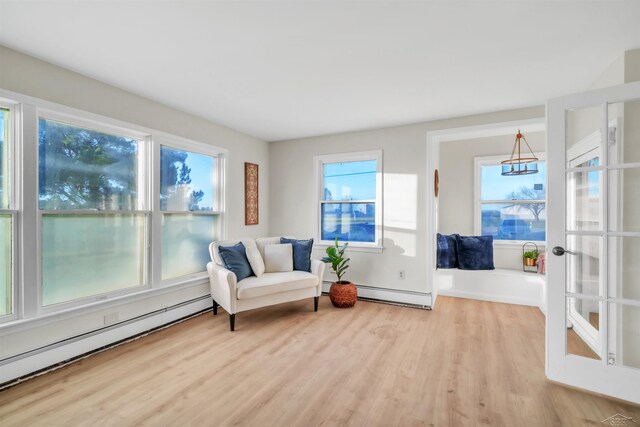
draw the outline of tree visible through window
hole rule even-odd
[[[216,157],[161,145],[160,165],[160,203],[163,214],[162,263],[162,279],[169,279],[205,271],[208,258],[208,244],[219,236],[219,214],[215,212],[216,199],[215,178],[217,159]]]
[[[88,129],[40,117],[39,124],[39,188],[40,210],[77,210],[82,209],[107,210],[131,210],[136,208],[138,195],[137,184],[137,171],[138,140]]]
[[[107,133],[46,118],[39,118],[39,206],[42,213],[41,227],[42,239],[42,302],[44,306],[63,303],[143,285],[145,281],[146,214],[133,212],[144,208],[139,189],[144,188],[146,176],[138,167],[142,141],[120,135]]]

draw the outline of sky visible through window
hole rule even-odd
[[[195,190],[202,190],[204,194],[200,202],[200,206],[211,208],[213,207],[213,187],[214,171],[213,158],[210,156],[189,152],[186,163],[191,169],[191,187]]]
[[[376,160],[362,161],[324,164],[324,178],[325,200],[375,200],[376,196]]]
[[[161,146],[161,209],[172,211],[212,211],[214,207],[214,180],[215,158],[210,156],[163,146]]]
[[[514,176],[501,176],[501,165],[482,166],[481,196],[483,201],[490,200],[511,200],[510,194],[519,191],[522,187],[534,190],[536,184],[541,185],[542,190],[539,199],[545,199],[546,187],[546,162],[538,162],[538,168],[539,172],[535,174]]]

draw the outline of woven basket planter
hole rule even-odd
[[[355,285],[350,282],[348,282],[341,284],[333,282],[331,286],[329,295],[332,303],[335,307],[342,308],[349,308],[354,306],[357,300],[357,289]]]

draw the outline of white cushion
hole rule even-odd
[[[284,292],[312,287],[317,286],[319,280],[317,276],[307,272],[299,271],[291,271],[293,272],[269,273],[265,273],[259,277],[251,276],[239,282],[237,286],[237,299],[249,299]]]
[[[246,247],[246,254],[250,265],[255,275],[259,276],[265,273],[265,264],[263,259],[257,247],[255,246],[250,246]]]
[[[266,245],[279,244],[281,243],[280,240],[281,237],[277,236],[279,237],[274,237],[256,238],[255,242],[261,255],[264,261],[265,256],[264,249]],[[288,238],[292,238],[294,237],[286,236],[282,236]]]
[[[213,262],[220,266],[225,266],[219,254],[219,247],[221,246],[225,247],[229,246],[233,246],[240,242],[242,242],[246,249],[251,247],[256,249],[256,244],[254,240],[250,238],[243,238],[235,240],[227,240],[215,241],[210,244],[209,249],[211,258]]]
[[[264,248],[264,255],[265,271],[266,273],[281,272],[289,272],[293,271],[293,257],[292,244],[276,244],[266,245]]]

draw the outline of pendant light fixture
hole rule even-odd
[[[539,159],[535,156],[523,134],[518,130],[512,151],[510,159],[501,162],[502,167],[502,171],[501,175],[506,176],[512,176],[538,173],[538,165]],[[524,158],[521,149],[521,140],[523,140],[529,153],[524,153]]]

